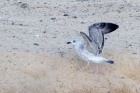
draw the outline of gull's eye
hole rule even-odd
[[[73,40],[74,43],[77,41]]]

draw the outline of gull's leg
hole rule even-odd
[[[89,62],[88,61],[86,67],[83,68],[83,70],[87,70],[85,69],[89,66]]]
[[[96,72],[91,72],[94,74],[98,74],[98,64],[96,64]]]

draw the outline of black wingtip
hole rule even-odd
[[[116,24],[112,23],[106,23],[106,28],[105,26],[106,30],[105,28],[103,32],[105,33],[103,34],[107,34],[114,31],[120,27]]]
[[[98,28],[98,29],[102,29],[102,32],[105,34],[111,33],[112,32],[119,28],[119,25],[118,25],[114,23],[104,22],[99,22],[101,23],[96,23],[91,26],[94,26]]]
[[[109,28],[113,31],[119,28],[120,27],[116,24],[112,23],[108,23],[106,24],[107,28]]]
[[[115,62],[111,60],[107,60],[109,61],[105,61],[111,64],[114,64]]]
[[[71,42],[67,42],[67,44],[71,44]]]

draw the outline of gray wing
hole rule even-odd
[[[91,40],[92,41],[96,42],[96,44],[98,47],[99,55],[101,53],[104,45],[104,33],[99,29],[95,26],[93,25],[92,24],[89,28],[89,37]]]
[[[99,29],[105,34],[107,34],[114,31],[120,27],[116,24],[112,23],[99,22],[101,23],[96,23],[92,25],[96,27]]]
[[[111,32],[116,30],[119,26],[113,23],[109,23],[101,22],[100,23],[96,23],[90,26],[89,29],[89,38],[92,40],[96,41],[99,49],[99,55],[101,53],[104,45],[104,34],[107,34]]]
[[[92,53],[96,55],[100,54],[99,53],[99,51],[98,46],[96,41],[90,39],[84,32],[80,32],[80,33],[82,36],[84,40],[85,43],[84,46],[85,44],[84,48],[85,46],[87,50]]]

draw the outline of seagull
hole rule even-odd
[[[79,56],[80,57],[87,62],[87,64],[83,69],[83,70],[87,70],[86,69],[89,65],[90,62],[99,63],[105,62],[107,63],[114,64],[114,61],[110,60],[107,59],[99,55],[103,52],[102,51],[104,46],[104,34],[107,34],[112,32],[119,28],[119,26],[117,24],[104,22],[98,22],[100,23],[95,23],[88,27],[89,32],[89,36],[87,36],[84,32],[80,32],[80,33],[84,40],[84,44],[81,40],[77,39],[75,39],[70,42],[67,42],[67,44],[73,44],[73,47],[74,45],[76,51]],[[96,65],[96,71],[92,73],[94,74],[97,74],[98,72],[98,65]]]

